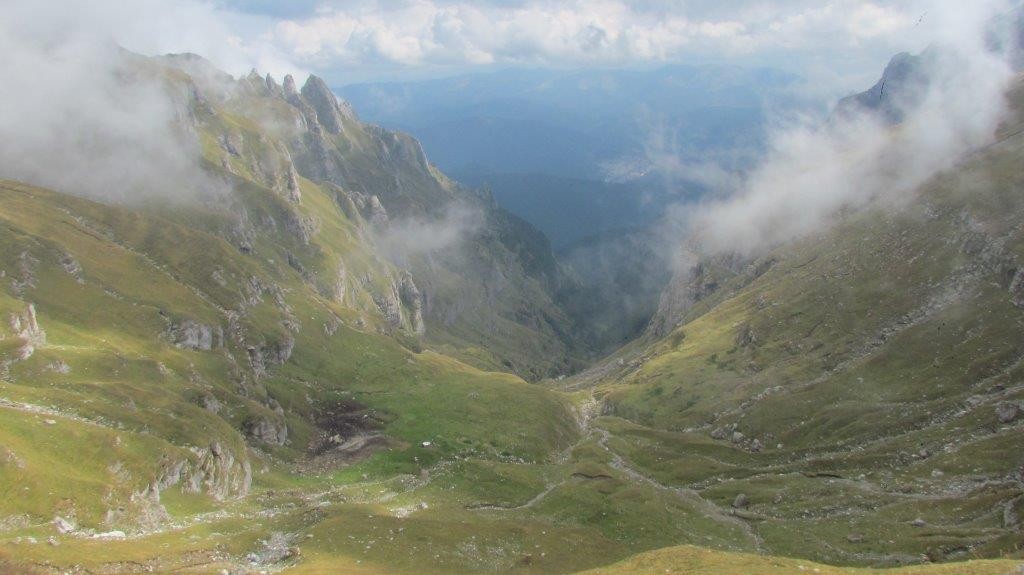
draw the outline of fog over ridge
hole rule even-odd
[[[701,253],[712,254],[732,252],[751,255],[828,227],[842,209],[860,207],[875,198],[899,199],[941,170],[952,166],[965,153],[989,142],[1006,111],[1005,94],[1015,76],[1007,51],[993,51],[988,33],[993,16],[1002,14],[1011,7],[1007,2],[987,1],[968,6],[945,3],[928,16],[960,24],[941,27],[943,34],[919,60],[929,82],[909,89],[923,91],[910,101],[896,101],[904,117],[899,126],[891,126],[882,115],[865,108],[832,113],[828,121],[804,117],[776,126],[770,135],[768,149],[760,163],[738,182],[721,179],[734,187],[718,190],[717,197],[700,205],[677,208],[675,219],[687,229]]]

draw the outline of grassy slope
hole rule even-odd
[[[722,575],[745,575],[755,573],[762,575],[779,575],[805,572],[826,575],[855,575],[885,573],[893,575],[1008,575],[1015,572],[1020,562],[1006,560],[980,561],[964,564],[919,566],[880,571],[872,569],[840,568],[801,560],[778,558],[767,559],[761,556],[746,554],[722,553],[694,547],[676,547],[646,553],[608,567],[586,571],[584,575],[649,575],[707,573]]]
[[[639,469],[667,485],[695,487],[707,498],[727,507],[740,492],[752,501],[745,513],[768,551],[839,563],[887,564],[919,557],[948,558],[1019,551],[1021,532],[1004,518],[1020,514],[1023,429],[1020,421],[1003,425],[996,419],[995,406],[1024,399],[1021,333],[1024,311],[1011,304],[1010,279],[1024,260],[1024,237],[1018,223],[1024,208],[1023,142],[1016,124],[1005,127],[1006,140],[971,157],[929,183],[905,206],[882,205],[849,217],[833,230],[778,250],[751,266],[769,268],[760,276],[740,275],[690,312],[687,323],[639,355],[643,358],[621,381],[601,388],[612,416],[599,422],[616,436],[611,446]],[[918,517],[927,521],[923,528],[910,525]],[[751,448],[754,438],[764,447],[758,453]]]
[[[580,434],[569,407],[588,398],[549,391],[506,374],[486,373],[418,345],[382,320],[372,299],[397,273],[377,256],[360,219],[341,210],[336,192],[303,179],[301,204],[290,204],[247,157],[280,160],[252,122],[231,109],[215,109],[201,118],[200,133],[210,169],[233,183],[234,195],[202,212],[180,205],[113,208],[15,183],[0,184],[0,319],[20,314],[33,302],[47,340],[26,360],[12,361],[24,343],[3,325],[0,354],[7,362],[0,392],[0,569],[61,568],[102,572],[289,568],[300,573],[572,573],[635,557],[604,572],[683,568],[695,573],[770,573],[802,562],[736,553],[758,551],[863,565],[920,560],[921,553],[997,556],[1020,539],[1000,526],[1002,507],[1021,491],[1003,477],[1019,458],[1019,427],[993,427],[989,395],[978,409],[961,409],[972,381],[1011,397],[1016,371],[994,369],[1017,357],[1016,323],[1003,285],[966,245],[978,226],[1007,253],[1016,253],[1019,141],[993,150],[962,173],[1000,193],[994,198],[967,193],[947,177],[936,182],[925,205],[879,219],[856,218],[835,234],[782,251],[771,271],[702,305],[690,323],[645,354],[650,359],[625,382],[600,390],[614,409]],[[326,411],[355,407],[389,437],[388,448],[354,465],[312,473],[297,472]],[[214,441],[235,460],[224,477],[227,500],[217,501],[209,485],[197,494],[171,485],[154,502],[146,487],[176,460],[200,465]],[[208,351],[180,349],[167,339],[168,326],[188,319],[225,329],[225,345]],[[287,361],[259,375],[248,362],[249,347],[272,349],[291,338],[295,347]],[[109,541],[56,533],[50,519],[67,516],[85,530],[126,529],[129,539]],[[760,437],[769,448],[758,454],[709,437],[710,430],[733,423],[748,437]],[[967,278],[962,296],[919,317],[910,312],[960,274]],[[287,423],[289,441],[271,446],[246,435],[252,422]],[[218,133],[243,131],[245,152],[222,171]],[[276,533],[302,555],[252,564]],[[910,313],[912,321],[880,345],[863,347],[879,329]],[[349,271],[348,293],[341,303],[328,290],[340,259]],[[307,244],[284,223],[295,217],[316,218],[317,230]],[[748,321],[757,345],[736,346],[736,329]],[[731,514],[729,504],[739,491],[750,495],[752,508]],[[252,494],[240,498],[244,462],[255,473]],[[912,423],[957,407],[955,416],[911,430]],[[785,391],[748,405],[747,398],[777,384]],[[825,366],[836,367],[831,376],[807,387]],[[201,406],[210,396],[222,404],[217,414]],[[966,338],[972,353],[948,352]],[[239,251],[240,226],[252,252]],[[918,515],[928,521],[924,529],[907,524]],[[939,566],[920,573],[965,572]],[[930,457],[913,458],[923,444]],[[958,437],[948,450],[940,438]]]

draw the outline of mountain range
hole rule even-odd
[[[836,223],[754,255],[729,253],[684,260],[649,253],[649,229],[596,229],[585,238],[560,238],[557,256],[545,234],[499,205],[492,194],[448,178],[413,137],[363,122],[359,98],[339,101],[320,78],[229,77],[197,55],[145,57],[121,51],[117,77],[123,82],[147,82],[175,96],[177,129],[196,138],[205,188],[198,198],[122,201],[6,179],[0,186],[0,530],[0,568],[13,572],[578,573],[861,573],[864,567],[895,567],[897,575],[959,573],[1003,575],[1020,568],[1024,504],[1024,342],[1024,231],[1019,224],[1024,208],[1024,86],[1018,76],[1008,97],[1010,112],[996,134],[895,202],[883,196],[841,213]],[[725,99],[693,69],[675,71],[686,89]],[[631,267],[602,266],[603,241],[622,250]],[[751,96],[740,92],[736,107],[753,106]],[[439,104],[414,93],[418,107]]]

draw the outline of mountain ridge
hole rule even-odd
[[[303,89],[256,74],[229,81],[193,57],[129,59],[186,103],[180,117],[195,131],[211,190],[199,203],[156,198],[103,203],[12,181],[0,182],[0,426],[0,569],[19,571],[387,573],[660,573],[669,568],[712,574],[814,570],[854,574],[866,567],[1006,557],[1002,560],[911,566],[893,572],[1004,574],[1019,566],[1024,497],[1019,447],[1024,423],[1019,334],[1024,312],[1021,159],[1024,155],[1020,116],[1011,118],[994,141],[932,179],[905,205],[881,203],[844,214],[836,226],[751,259],[725,257],[680,271],[672,283],[686,300],[640,338],[577,377],[558,378],[576,365],[575,325],[557,297],[578,284],[562,274],[543,234],[497,208],[490,195],[461,188],[433,167],[412,138],[365,125],[314,79]],[[1024,109],[1020,86],[1010,96],[1016,111]],[[548,380],[532,385],[510,371]]]

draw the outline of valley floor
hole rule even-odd
[[[162,502],[175,518],[148,532],[99,534],[86,530],[58,534],[53,524],[24,525],[0,539],[0,571],[35,573],[125,573],[129,572],[236,573],[271,572],[381,574],[475,573],[700,574],[762,574],[788,573],[857,574],[877,571],[779,557],[779,528],[792,522],[764,516],[764,505],[734,507],[727,502],[735,487],[696,489],[665,483],[653,471],[629,460],[639,438],[648,432],[620,419],[599,416],[599,404],[590,396],[577,393],[580,439],[542,465],[467,459],[441,461],[417,475],[381,475],[372,458],[316,477],[288,472],[285,465],[261,475],[251,496],[233,503],[196,508],[194,503],[168,497]],[[834,562],[886,565],[922,562],[922,557],[888,551],[884,541],[847,541],[846,550],[833,545],[835,525],[825,516],[784,533],[806,547],[790,553],[805,556],[817,549],[829,549]],[[900,567],[883,571],[895,575],[1009,575],[1024,571],[1024,559]],[[38,419],[42,426],[91,426],[97,424],[44,408],[6,402],[0,410],[14,410]],[[877,488],[867,483],[806,475],[787,487],[838,493]],[[944,505],[943,498],[893,494],[889,508],[906,516]],[[906,528],[921,540],[951,537],[948,530],[931,526]],[[849,525],[856,522],[847,516],[839,522]]]

